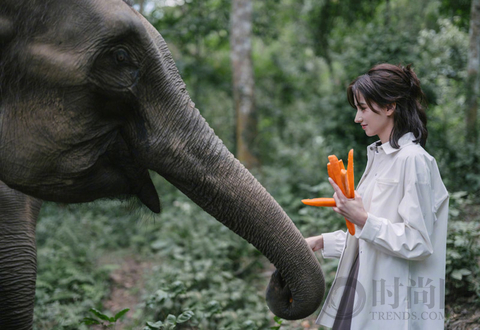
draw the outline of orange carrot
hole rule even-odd
[[[349,152],[348,157],[347,176],[349,194],[348,198],[355,198],[355,194],[354,189],[355,191],[354,184],[354,165],[353,154],[353,150],[352,148]]]
[[[345,180],[342,180],[342,174],[341,167],[340,163],[335,155],[329,155],[328,158],[330,162],[331,172],[333,178],[332,178],[339,187],[344,195],[348,198],[350,198],[351,191],[347,196],[346,190],[348,177],[345,172],[344,176]],[[355,235],[355,229],[354,224],[349,221],[349,220],[345,218],[347,227],[351,235]],[[351,168],[353,169],[353,160]],[[351,183],[348,183],[349,188]]]
[[[345,176],[344,181],[345,179],[344,183],[346,194],[345,196],[348,198],[350,198],[350,188],[348,178],[348,173],[349,172],[345,171]]]
[[[345,217],[346,222],[346,226],[347,226],[349,232],[352,236],[355,235],[355,228],[354,224],[347,219]]]
[[[328,176],[338,185],[344,195],[348,198],[355,198],[354,187],[354,174],[353,153],[353,149],[350,149],[348,156],[348,165],[346,170],[342,160],[340,160],[334,155],[328,156],[329,163],[327,165]],[[313,199],[306,199],[302,200],[303,204],[320,207],[335,207],[337,202],[332,198],[317,198]],[[351,235],[355,235],[355,225],[345,218],[348,230]]]
[[[331,166],[331,171],[333,176],[332,178],[334,181],[340,188],[343,194],[345,195],[345,189],[343,186],[341,176],[341,170],[340,165],[338,159],[335,155],[329,155],[328,158],[330,162]]]
[[[343,169],[341,169],[341,183],[345,189],[346,195],[348,198],[349,194],[347,180],[347,170]]]
[[[307,205],[321,207],[335,207],[336,205],[334,198],[316,198],[312,199],[305,199],[301,202]]]

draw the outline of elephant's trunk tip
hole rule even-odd
[[[317,310],[321,303],[324,294],[324,290],[313,296],[313,301],[303,299],[295,298],[292,292],[278,270],[276,270],[272,275],[271,279],[266,292],[266,299],[269,309],[277,316],[286,320],[296,320],[308,317]]]

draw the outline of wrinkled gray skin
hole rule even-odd
[[[318,262],[302,236],[282,209],[256,180],[230,153],[201,116],[190,99],[165,43],[157,31],[140,15],[122,0],[2,0],[0,8],[0,181],[0,252],[0,329],[31,329],[36,273],[35,224],[42,200],[69,203],[87,202],[100,198],[135,195],[154,212],[160,212],[159,200],[147,170],[156,171],[226,226],[258,248],[278,268],[267,290],[267,302],[274,314],[287,319],[305,318],[316,310],[324,295],[324,278]]]

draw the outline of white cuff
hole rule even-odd
[[[362,227],[355,225],[355,237],[359,239],[362,239],[368,242],[373,242],[375,239],[380,228],[382,224],[382,220],[379,218],[369,213],[368,212],[368,216],[364,226]]]
[[[332,233],[323,233],[322,235],[323,237],[324,247],[321,251],[324,258],[339,258],[343,252],[344,247],[346,238],[346,232],[339,230]]]

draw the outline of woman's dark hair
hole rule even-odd
[[[364,97],[365,101],[371,110],[378,113],[372,105],[374,103],[383,108],[395,103],[396,107],[394,114],[394,126],[389,139],[391,145],[395,148],[399,148],[398,140],[406,133],[412,132],[416,139],[414,142],[419,143],[424,147],[428,136],[427,125],[427,119],[425,111],[427,105],[425,95],[420,86],[420,82],[410,65],[406,66],[387,64],[379,64],[370,69],[367,73],[358,77],[350,83],[347,89],[347,95],[350,105],[355,108],[355,100],[359,93]]]

